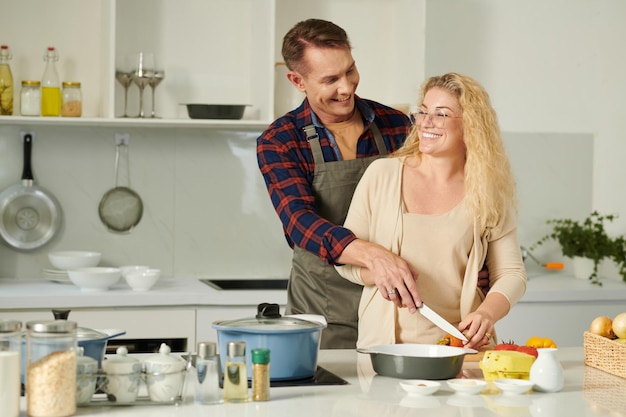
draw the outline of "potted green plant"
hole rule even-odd
[[[570,219],[551,219],[546,222],[552,226],[552,231],[537,241],[532,247],[533,249],[549,240],[554,240],[558,242],[564,256],[575,259],[577,257],[590,259],[593,263],[593,270],[589,276],[593,284],[602,285],[597,276],[599,262],[606,258],[613,260],[618,266],[621,277],[626,283],[626,241],[623,236],[612,238],[608,236],[604,226],[606,222],[611,222],[618,216],[614,215],[602,215],[594,210],[590,215],[581,222]]]

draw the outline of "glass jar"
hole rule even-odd
[[[52,320],[54,321],[30,322],[26,324],[27,334],[26,354],[27,358],[26,377],[26,393],[27,415],[33,417],[45,417],[68,416],[73,415],[76,411],[76,374],[77,370],[76,353],[77,344],[76,333],[76,322],[64,320]]]
[[[217,355],[217,345],[213,342],[200,342],[197,346],[197,353],[195,369],[196,369],[195,382],[195,402],[202,404],[214,404],[219,402],[219,361]]]
[[[62,99],[61,116],[66,117],[80,117],[82,113],[82,101],[81,82],[66,82],[68,81],[62,83],[63,88]]]
[[[20,412],[20,391],[21,387],[20,374],[20,354],[22,341],[21,332],[22,323],[15,320],[0,320],[0,370],[0,386],[2,390],[0,405],[0,415],[8,417],[18,417]]]
[[[30,80],[23,80],[22,83],[20,98],[20,114],[23,116],[40,116],[41,91],[40,86],[41,85],[40,81]]]

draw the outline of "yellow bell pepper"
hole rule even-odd
[[[530,338],[526,341],[526,346],[537,348],[557,348],[556,344],[552,339],[545,337],[534,336]]]

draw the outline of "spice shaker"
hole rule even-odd
[[[215,342],[200,342],[197,347],[195,389],[195,402],[203,404],[214,404],[220,402],[219,393],[219,364],[216,352],[217,348]]]
[[[0,394],[1,399],[0,404],[0,415],[8,417],[17,417],[20,412],[20,391],[21,387],[20,372],[21,330],[22,323],[15,320],[0,320]]]
[[[251,350],[252,360],[252,397],[253,401],[266,401],[270,399],[270,373],[269,371],[270,353],[269,349],[259,348]]]
[[[20,95],[20,114],[23,116],[39,116],[40,114],[41,98],[40,81],[30,80],[23,80]]]
[[[224,402],[246,402],[248,399],[248,383],[246,363],[246,345],[244,341],[233,341],[227,343],[227,354],[226,363],[224,371]]]
[[[27,355],[26,384],[27,414],[32,417],[43,417],[72,416],[76,411],[76,374],[77,370],[76,357],[77,340],[76,335],[77,322],[62,320],[54,320],[52,321],[31,321],[26,324],[27,332],[26,357]]]

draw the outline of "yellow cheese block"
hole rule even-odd
[[[514,351],[499,351],[491,350],[485,352],[483,359],[479,362],[479,366],[483,372],[484,379],[487,381],[506,378],[529,379],[530,368],[535,361],[535,357],[525,353]]]

